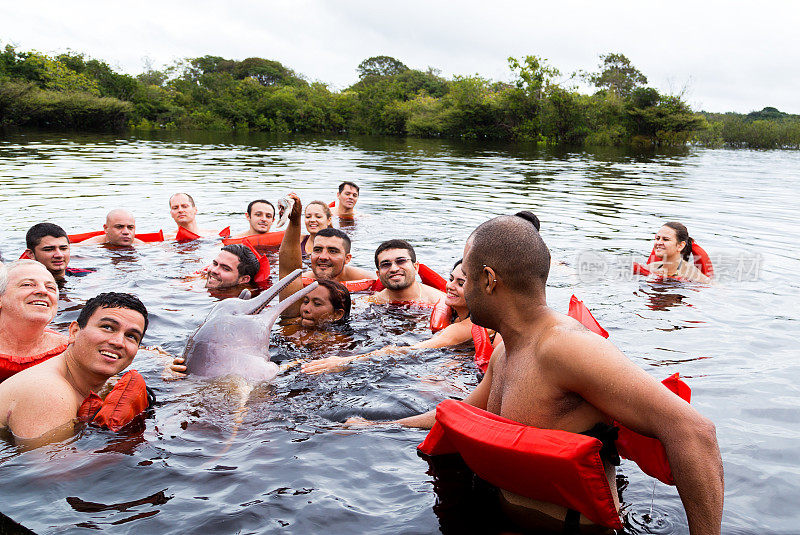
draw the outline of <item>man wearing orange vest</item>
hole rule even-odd
[[[550,253],[531,221],[517,216],[500,216],[480,225],[467,240],[462,267],[466,277],[464,295],[474,323],[501,333],[504,342],[495,349],[483,380],[463,402],[524,425],[542,429],[581,433],[614,420],[644,436],[657,438],[663,446],[687,515],[690,534],[720,534],[724,483],[721,457],[713,424],[694,409],[629,360],[611,343],[586,329],[575,320],[554,311],[546,305],[545,290],[550,264]],[[533,518],[551,528],[569,518],[567,509],[556,504],[532,500],[505,490],[498,481],[500,507],[513,519],[522,523]],[[430,428],[435,422],[435,411],[399,420],[402,425]],[[618,510],[614,467],[604,461],[606,476]],[[581,514],[578,521],[582,526],[590,522]]]
[[[148,317],[146,307],[136,298],[128,293],[102,293],[89,300],[69,328],[68,347],[64,352],[42,363],[22,371],[0,384],[0,428],[7,428],[20,443],[31,446],[64,439],[74,433],[75,420],[84,401],[101,390],[108,380],[129,366],[137,352],[147,327]]]

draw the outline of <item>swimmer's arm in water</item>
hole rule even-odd
[[[493,351],[486,373],[478,386],[462,401],[466,403],[485,410],[487,406],[490,389],[492,380],[495,357],[501,354],[505,351],[504,346],[501,342]],[[430,429],[435,423],[436,408],[427,412],[417,415],[390,422],[369,422],[368,420],[358,417],[349,418],[345,423],[349,425],[359,426],[372,424],[377,425],[384,423],[390,423],[399,424],[405,427],[412,427],[424,429]]]
[[[300,245],[300,221],[302,213],[302,204],[298,196],[294,192],[287,195],[295,201],[289,217],[289,221],[279,249],[279,278],[283,278],[295,270],[302,267],[302,253]],[[279,300],[284,300],[303,288],[302,278],[298,278],[287,286],[279,295]],[[296,317],[300,315],[301,302],[299,301],[294,305],[289,307],[281,313],[282,317]]]
[[[356,360],[361,360],[395,354],[402,354],[419,349],[449,347],[465,342],[471,338],[471,322],[463,321],[458,323],[450,325],[432,337],[409,346],[400,346],[390,345],[380,349],[363,354],[344,357],[328,357],[304,363],[301,367],[302,373],[313,374],[342,371],[351,363]]]
[[[724,484],[722,463],[713,423],[629,360],[611,343],[589,332],[562,331],[550,337],[541,349],[541,373],[546,374],[552,383],[563,390],[576,393],[597,409],[635,431],[644,435],[657,438],[664,446],[677,488],[686,511],[691,534],[720,534]]]

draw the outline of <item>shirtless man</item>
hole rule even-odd
[[[275,213],[275,208],[273,204],[266,200],[260,199],[250,202],[247,208],[246,218],[249,224],[249,228],[244,232],[231,237],[234,238],[240,238],[268,233],[274,221]]]
[[[498,331],[505,342],[495,350],[484,378],[464,402],[526,425],[580,433],[600,422],[610,423],[612,418],[640,434],[657,438],[663,444],[693,534],[720,534],[724,487],[722,464],[714,426],[711,422],[630,361],[611,343],[583,327],[575,320],[549,309],[545,299],[545,288],[550,262],[549,251],[531,222],[516,216],[502,216],[480,225],[469,238],[465,247],[463,267],[466,277],[464,295],[474,323]],[[533,501],[501,489],[501,505],[508,511],[536,511],[559,520],[565,519],[566,510],[556,505]],[[436,413],[432,412],[400,420],[403,425],[430,428],[434,422]],[[615,488],[614,467],[606,466],[612,492]]]
[[[59,291],[54,277],[42,264],[34,260],[25,259],[11,262],[8,266],[0,265],[0,382],[24,369],[44,361],[66,350],[66,336],[48,329],[48,325],[56,315]]]
[[[259,261],[253,252],[246,246],[239,244],[223,246],[206,273],[206,288],[216,290],[229,289],[248,284],[254,281],[259,269]]]
[[[354,209],[359,197],[359,188],[354,182],[345,181],[340,184],[338,190],[337,199],[332,210],[333,214],[341,219],[347,219],[351,220],[355,218],[355,213]]]
[[[200,229],[196,221],[197,209],[193,199],[188,193],[176,193],[170,197],[169,202],[171,216],[179,228],[183,228],[188,231],[195,234],[206,237],[217,236],[218,232],[213,230],[205,229]],[[176,238],[177,230],[171,233],[165,233],[165,239],[170,240]]]
[[[107,214],[106,221],[103,226],[104,232],[105,233],[83,241],[76,245],[104,244],[119,247],[129,247],[133,245],[145,244],[142,240],[135,238],[135,218],[131,213],[123,209],[114,209]]]
[[[350,253],[351,243],[350,238],[341,230],[333,228],[321,229],[316,235],[310,259],[312,271],[303,275],[315,279],[331,279],[340,282],[369,278],[373,278],[373,274],[363,269],[348,265],[352,258]],[[281,278],[302,266],[302,260],[300,244],[300,222],[302,214],[302,206],[299,197],[293,193],[288,194],[295,201],[279,251],[279,265]]]
[[[89,300],[69,328],[68,347],[63,353],[15,375],[0,385],[0,428],[7,428],[19,441],[31,445],[63,439],[74,433],[74,421],[81,405],[91,392],[99,392],[109,378],[121,372],[131,364],[146,330],[148,321],[146,308],[135,296],[122,293],[103,293]]]
[[[412,245],[404,240],[387,240],[380,244],[376,250],[375,255],[376,273],[385,289],[369,297],[369,301],[373,303],[396,303],[409,302],[425,304],[434,304],[445,294],[435,288],[417,282],[416,278],[419,265],[416,261],[415,252]]]
[[[52,274],[56,281],[63,281],[67,275],[71,274],[68,267],[71,251],[69,238],[63,228],[54,224],[45,222],[33,225],[26,233],[26,252],[28,257],[41,263]]]

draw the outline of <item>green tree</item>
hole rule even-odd
[[[390,56],[376,56],[364,60],[358,65],[357,70],[360,80],[372,76],[393,76],[409,70],[407,66],[400,61]]]
[[[596,87],[609,90],[622,97],[627,97],[634,89],[643,85],[647,84],[647,78],[637,69],[633,66],[628,58],[624,54],[610,53],[599,57],[602,61],[599,67],[601,72],[589,74],[587,77],[588,81]]]

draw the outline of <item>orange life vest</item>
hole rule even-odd
[[[541,429],[521,424],[455,400],[445,400],[437,406],[435,424],[418,448],[421,453],[432,456],[458,452],[473,472],[495,486],[532,499],[551,503],[579,511],[592,522],[614,529],[623,529],[599,453],[603,442],[593,437],[559,430]],[[662,481],[672,484],[672,476],[661,444],[655,439],[644,437],[620,425],[620,438],[616,441],[619,453],[640,465],[649,475],[657,474]],[[675,375],[664,381],[665,386],[688,401],[690,389]]]
[[[236,238],[225,238],[222,240],[224,245],[238,244],[243,243],[255,247],[263,248],[270,247],[279,247],[283,239],[284,231],[278,231]]]
[[[135,238],[145,242],[159,242],[164,240],[163,230],[159,230],[159,231],[147,233],[139,233],[135,234]],[[104,234],[105,231],[94,231],[68,235],[69,243],[79,243],[88,239]]]
[[[184,243],[195,240],[200,239],[202,236],[179,226],[179,227],[176,233],[175,240],[179,243]],[[220,231],[218,235],[224,239],[228,238],[230,235],[230,227],[228,226]]]
[[[692,243],[692,254],[695,267],[703,274],[710,278],[714,278],[714,271],[712,263],[709,256],[706,251],[695,242]],[[651,271],[644,265],[634,262],[633,269],[634,274],[646,276],[650,275]],[[655,245],[645,264],[649,264],[660,258],[655,254]]]
[[[22,357],[0,353],[0,382],[25,369],[45,361],[65,351],[67,347],[67,342],[40,354]],[[49,330],[47,332],[56,332]]]
[[[97,427],[106,428],[116,432],[132,421],[150,407],[154,399],[148,392],[144,379],[136,370],[130,370],[123,375],[107,396],[103,399],[93,392],[82,402],[77,414],[78,419]]]

